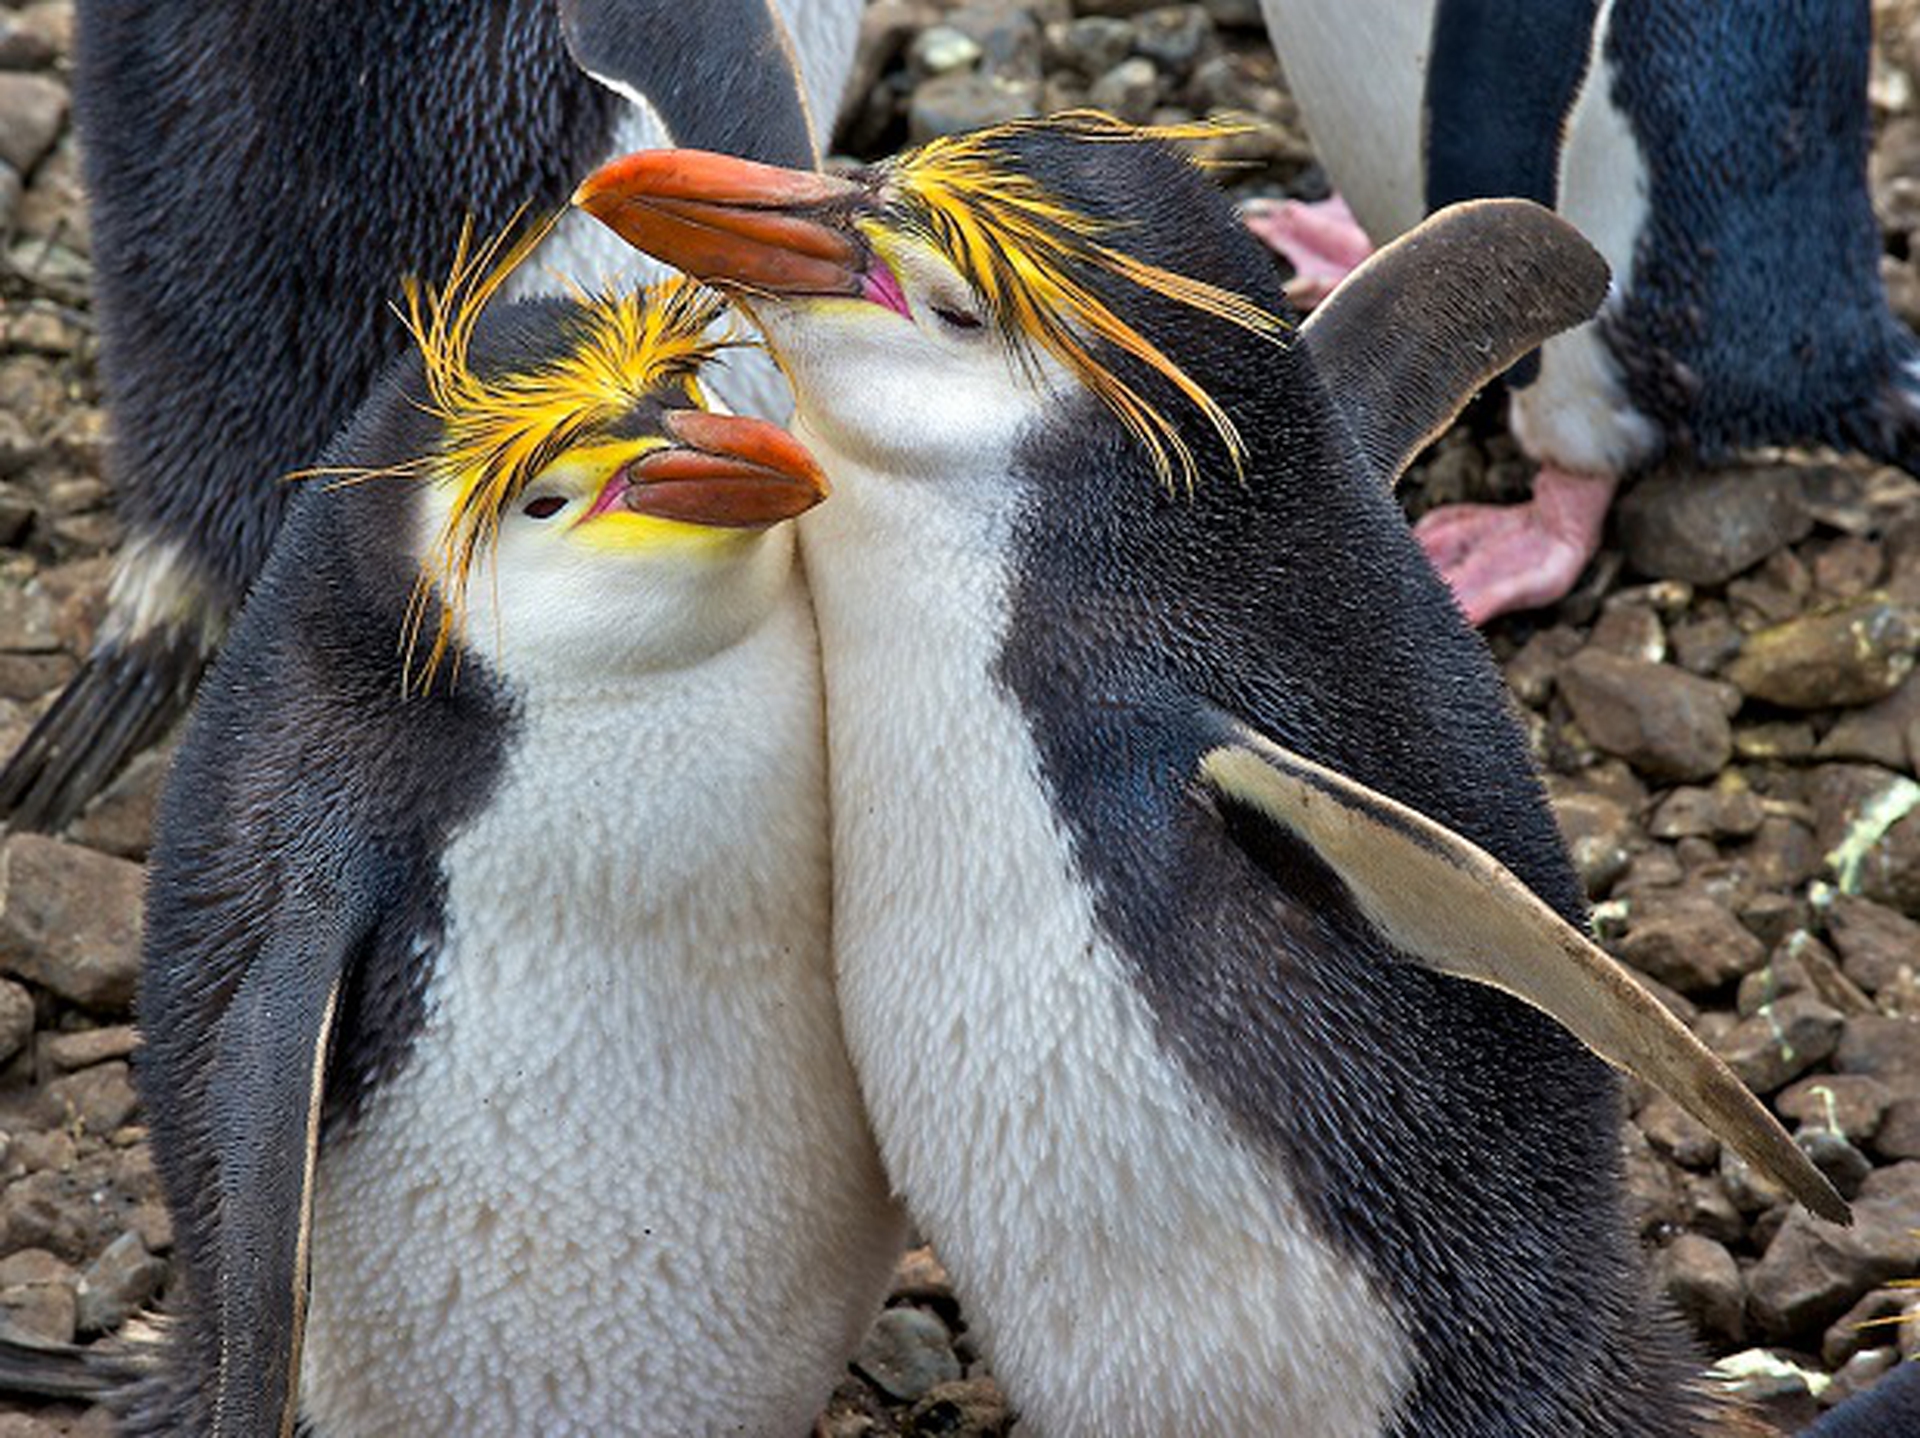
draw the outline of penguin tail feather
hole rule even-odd
[[[14,1332],[0,1332],[0,1392],[49,1399],[100,1401],[122,1395],[129,1386],[145,1378],[151,1366],[152,1358],[143,1349],[145,1340],[137,1338],[125,1343],[110,1340],[93,1346],[54,1342]]]
[[[15,831],[56,831],[65,826],[111,781],[134,754],[163,735],[186,709],[210,657],[208,648],[193,631],[168,630],[100,643],[0,771],[0,825]]]
[[[1839,441],[1879,461],[1891,464],[1920,477],[1920,342],[1903,329],[1892,344],[1890,360],[1878,390],[1868,401],[1845,412],[1839,420],[1845,431]]]

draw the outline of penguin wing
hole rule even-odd
[[[1307,319],[1300,331],[1323,381],[1375,473],[1392,485],[1419,450],[1443,431],[1482,386],[1547,339],[1592,317],[1608,292],[1610,273],[1606,262],[1574,227],[1526,199],[1472,200],[1445,208],[1367,259]]]
[[[206,1296],[220,1333],[219,1366],[211,1401],[216,1436],[293,1433],[300,1348],[306,1313],[313,1190],[329,1046],[353,936],[361,931],[347,905],[326,894],[287,900],[285,915],[253,962],[246,967],[212,1037],[207,1097],[208,1133],[217,1137],[217,1227],[211,1259],[217,1291]]]
[[[1200,773],[1224,799],[1252,810],[1306,842],[1343,882],[1360,911],[1399,952],[1438,971],[1498,988],[1546,1013],[1602,1058],[1666,1092],[1755,1166],[1824,1219],[1850,1222],[1848,1205],[1738,1077],[1612,958],[1559,916],[1497,859],[1461,835],[1386,796],[1278,745],[1217,709],[1209,714],[1219,739],[1200,759]]]
[[[791,34],[770,0],[557,0],[566,42],[577,64],[594,79],[628,99],[647,103],[660,115],[678,147],[725,153],[792,168],[813,169],[817,163],[804,82]]]

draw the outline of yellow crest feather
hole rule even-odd
[[[1102,241],[1115,227],[1069,207],[1028,175],[1007,168],[999,146],[1023,130],[1047,129],[1091,142],[1205,141],[1235,130],[1210,122],[1138,128],[1096,111],[1077,111],[934,140],[885,168],[889,200],[909,226],[945,255],[967,279],[1006,336],[1039,344],[1090,388],[1145,446],[1162,481],[1171,484],[1176,466],[1189,488],[1196,478],[1196,462],[1177,425],[1136,389],[1096,358],[1082,336],[1093,336],[1144,363],[1174,386],[1214,428],[1239,470],[1245,447],[1231,418],[1175,361],[1107,306],[1074,272],[1094,268],[1277,343],[1289,325],[1245,296],[1137,259]]]
[[[464,231],[446,282],[435,288],[410,277],[403,282],[404,321],[422,357],[427,397],[420,407],[440,425],[440,437],[432,452],[381,471],[346,473],[345,483],[378,477],[429,479],[450,489],[447,519],[422,564],[403,636],[409,685],[424,692],[465,622],[467,586],[477,559],[497,543],[501,517],[533,480],[568,450],[595,437],[650,393],[675,382],[689,384],[715,352],[738,342],[732,335],[708,333],[725,308],[721,297],[683,276],[639,290],[573,293],[578,313],[567,344],[552,360],[530,367],[483,377],[469,364],[473,334],[485,307],[552,229],[556,215],[509,239],[510,230],[476,248]],[[440,598],[438,626],[415,685],[413,656],[436,590]]]

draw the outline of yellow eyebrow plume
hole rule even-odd
[[[1071,371],[1115,413],[1147,450],[1162,481],[1171,485],[1176,467],[1188,488],[1197,478],[1196,462],[1177,425],[1140,392],[1096,358],[1083,336],[1092,336],[1139,360],[1170,383],[1199,410],[1225,444],[1238,472],[1245,447],[1230,416],[1173,359],[1112,310],[1080,276],[1099,270],[1277,343],[1288,323],[1242,295],[1140,260],[1105,242],[1115,226],[1067,206],[1030,176],[1010,168],[1001,146],[1024,131],[1060,132],[1091,143],[1198,141],[1233,132],[1230,127],[1207,123],[1138,128],[1096,111],[1075,111],[1046,119],[1018,120],[986,130],[936,139],[885,167],[888,199],[904,222],[955,265],[1008,338],[1037,343]]]

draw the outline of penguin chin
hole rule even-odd
[[[766,530],[708,529],[674,524],[672,536],[620,547],[599,546],[561,535],[503,532],[495,552],[479,560],[467,583],[464,645],[470,658],[485,664],[509,684],[538,684],[544,691],[603,687],[606,682],[699,664],[738,643],[764,623],[778,602],[792,571],[793,526],[784,523]]]
[[[916,314],[909,321],[889,306],[867,299],[757,296],[744,302],[794,389],[799,424],[810,441],[867,467],[902,477],[930,477],[957,472],[1000,473],[1023,433],[1055,411],[1071,377],[1044,351],[1018,358],[992,330],[946,334],[908,283]]]

